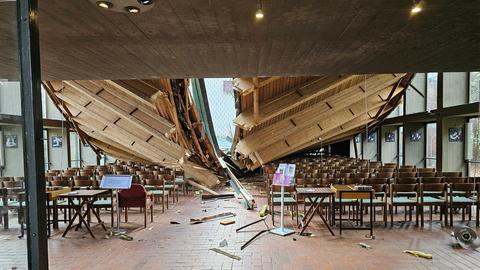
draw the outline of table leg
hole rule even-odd
[[[73,224],[75,219],[76,219],[77,215],[79,215],[79,211],[75,205],[74,204],[72,199],[70,198],[68,198],[68,203],[70,207],[68,208],[73,208],[75,211],[75,213],[73,217],[71,218],[70,219],[66,229],[62,235],[62,237],[65,237],[67,233],[71,228]]]
[[[339,216],[339,232],[341,236],[342,234],[342,221],[343,223],[342,218],[343,213],[342,207],[343,209],[342,204],[342,191],[340,191],[339,194],[339,212],[340,210],[339,214],[340,218]]]
[[[319,214],[324,224],[325,224],[332,235],[332,236],[336,236],[335,235],[332,229],[328,223],[329,222],[325,219],[322,207],[317,207],[319,210]],[[324,200],[325,198],[326,197],[322,197],[322,198],[318,204],[318,206],[320,206]]]
[[[317,203],[318,197],[315,197],[314,201],[312,202],[310,207],[308,209],[301,221],[299,225],[298,224],[298,228],[303,227],[304,227],[305,221],[308,219],[309,215],[314,215],[314,213],[311,213],[311,209],[312,210],[314,205]],[[307,198],[306,196],[305,198]]]
[[[100,223],[102,227],[106,232],[106,228],[103,221],[100,218],[98,214],[95,210],[93,206],[93,204],[96,200],[98,198],[94,197],[92,200],[87,203],[87,208],[91,210],[91,211],[95,216],[97,219],[99,223],[99,225]]]
[[[302,229],[300,233],[300,235],[302,235],[308,226],[312,219],[319,205],[317,202],[319,198],[320,197],[315,197],[315,199],[310,207],[307,211],[308,214],[309,212],[309,216],[305,215],[304,219],[306,219],[306,223],[303,223],[303,218],[302,221]]]

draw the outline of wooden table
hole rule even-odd
[[[58,197],[69,199],[68,200],[69,207],[75,210],[75,214],[70,220],[68,225],[62,236],[65,237],[68,232],[73,226],[74,222],[78,215],[79,221],[75,230],[77,230],[83,223],[92,237],[95,238],[90,226],[89,227],[89,222],[86,221],[85,218],[91,211],[97,219],[102,228],[106,231],[106,228],[100,218],[98,214],[95,210],[93,206],[94,202],[98,199],[98,196],[110,192],[107,190],[78,190],[75,191],[58,195]],[[75,205],[74,199],[77,199],[81,201],[79,205]],[[84,214],[81,212],[85,206]]]
[[[324,216],[322,207],[320,207],[323,202],[325,198],[330,197],[330,204],[331,204],[334,192],[331,188],[325,187],[299,187],[296,188],[298,196],[302,196],[305,198],[311,198],[311,204],[301,221],[299,225],[301,229],[300,235],[302,235],[308,226],[316,212],[318,212],[323,222],[327,227],[331,234],[334,236],[335,234],[326,220]]]
[[[353,186],[347,185],[333,185],[331,189],[335,192],[335,196],[339,202],[339,230],[341,235],[343,230],[370,230],[370,236],[373,236],[373,217],[374,213],[373,206],[373,198],[375,198],[375,190],[355,190]],[[353,221],[360,222],[360,226],[351,226],[347,227],[343,226],[343,212],[342,199],[352,199],[360,201],[359,210],[357,210],[357,215],[360,215]],[[368,227],[363,227],[363,199],[369,199],[370,213],[370,222]],[[332,220],[335,221],[335,206],[334,204],[332,214]]]

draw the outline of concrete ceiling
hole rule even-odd
[[[265,18],[257,23],[254,18],[257,0],[157,0],[155,5],[149,12],[133,15],[113,12],[99,9],[87,0],[66,1],[50,0],[41,0],[38,19],[40,27],[43,79],[102,79],[212,77],[273,76],[289,76],[335,74],[480,70],[480,6],[478,1],[450,0],[423,0],[424,10],[416,16],[410,16],[411,0],[365,0],[361,1],[345,0],[263,0]],[[2,37],[0,41],[0,77],[15,77],[14,42]],[[13,20],[1,19],[0,36],[15,28],[11,24]],[[9,11],[7,3],[0,3],[0,18],[6,18]]]

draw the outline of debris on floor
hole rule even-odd
[[[235,197],[235,194],[233,193],[228,193],[226,194],[220,194],[216,195],[208,194],[202,194],[202,200],[218,199],[233,198]]]
[[[226,239],[224,239],[219,243],[219,247],[223,247],[228,246],[228,243]]]
[[[432,259],[433,258],[432,254],[425,253],[420,251],[412,250],[404,250],[403,253],[409,254],[414,256],[417,257],[428,259]]]
[[[260,210],[259,212],[259,216],[262,217],[264,217],[268,215],[269,213],[268,205],[263,205]]]
[[[235,213],[231,212],[225,212],[223,213],[222,213],[210,216],[207,216],[200,218],[197,219],[193,218],[190,219],[191,224],[197,224],[212,220],[222,218],[231,217],[235,217],[236,215]]]
[[[306,232],[303,233],[299,235],[309,237],[315,237],[316,235],[312,233]]]
[[[372,249],[372,246],[369,245],[365,243],[361,242],[359,243],[358,244],[358,245],[366,249]]]
[[[175,221],[170,221],[170,224],[181,224],[179,222]]]
[[[181,213],[181,210],[176,210],[177,215],[178,214]]]
[[[133,237],[126,234],[122,234],[118,236],[120,237],[119,238],[123,240],[130,241],[134,240],[133,239]]]
[[[209,250],[211,250],[218,253],[233,259],[240,261],[241,259],[240,257],[224,251],[220,249],[216,248],[212,248]]]
[[[226,190],[224,191],[229,192],[234,192],[234,189],[230,187],[228,187],[224,189]]]
[[[233,220],[229,220],[231,219],[227,220],[220,221],[220,224],[225,226],[228,225],[234,224],[236,222]]]

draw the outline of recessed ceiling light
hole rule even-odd
[[[125,10],[129,13],[136,14],[136,13],[140,13],[140,9],[136,7],[131,6],[127,6],[126,8],[125,6]]]
[[[137,0],[139,4],[145,5],[149,5],[153,3],[153,0]]]
[[[262,19],[264,18],[264,14],[262,9],[262,5],[260,1],[257,5],[257,10],[255,14],[256,19]]]
[[[416,14],[422,11],[422,9],[420,3],[422,1],[416,0],[414,0],[413,3],[413,5],[411,11],[412,14]]]
[[[95,3],[97,4],[97,6],[101,8],[108,9],[113,7],[113,4],[111,2],[105,1],[99,1]]]

